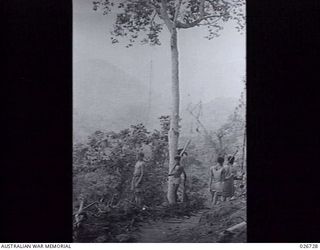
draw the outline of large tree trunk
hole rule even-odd
[[[171,52],[172,74],[172,92],[171,90],[172,96],[171,112],[170,121],[170,128],[168,136],[169,150],[169,174],[173,168],[175,163],[174,158],[177,153],[179,134],[179,103],[180,99],[179,92],[179,64],[177,38],[177,30],[174,28],[171,33]],[[174,204],[177,200],[177,195],[174,188],[172,181],[173,176],[170,176],[168,183],[168,191],[167,196],[169,204]]]

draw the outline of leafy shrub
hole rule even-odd
[[[113,204],[116,204],[125,199],[131,200],[132,196],[130,189],[132,176],[137,153],[142,151],[146,152],[146,168],[143,182],[145,193],[145,201],[150,205],[154,203],[159,204],[164,201],[161,195],[163,190],[162,188],[166,181],[167,165],[166,167],[167,149],[167,144],[168,116],[161,116],[160,121],[162,127],[161,131],[155,130],[152,134],[141,124],[133,125],[128,129],[123,130],[119,132],[109,132],[97,131],[90,136],[85,144],[78,144],[74,145],[73,157],[74,171],[74,206],[77,207],[82,199],[89,203],[102,199],[106,202],[112,201]]]

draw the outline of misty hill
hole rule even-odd
[[[147,107],[136,105],[130,107],[131,113],[120,114],[117,116],[112,112],[99,115],[100,114],[85,114],[74,111],[74,136],[75,140],[83,140],[90,134],[97,130],[111,130],[118,131],[119,129],[123,129],[130,126],[131,124],[135,124],[140,122],[145,123],[145,117],[140,113],[141,108],[147,111]],[[226,122],[230,114],[232,114],[237,102],[237,98],[217,98],[210,102],[203,104],[203,114],[201,118],[202,123],[210,130],[216,130]],[[182,123],[181,121],[182,129],[182,136],[196,135],[197,124],[193,117],[185,109],[181,111]],[[148,125],[149,129],[154,128],[158,128],[159,126],[157,119],[160,115],[154,117],[154,123]]]
[[[81,138],[98,129],[118,130],[126,127],[130,124],[135,123],[146,119],[147,97],[147,93],[143,85],[133,77],[127,74],[126,72],[103,60],[87,60],[74,63],[74,66],[73,111],[74,138]]]
[[[96,130],[100,130],[117,131],[128,127],[133,124],[142,123],[147,124],[148,129],[159,128],[158,116],[169,114],[169,104],[167,100],[161,99],[161,96],[155,91],[152,96],[151,102],[149,102],[149,88],[122,69],[121,69],[104,60],[85,60],[74,63],[74,87],[73,91],[74,99],[73,117],[74,137],[76,141],[81,141]],[[222,125],[233,111],[237,102],[237,98],[216,98],[208,103],[203,103],[201,120],[208,129],[216,129]],[[186,110],[186,106],[181,106],[182,130],[182,135],[192,134],[197,126],[195,120]]]

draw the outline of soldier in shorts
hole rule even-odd
[[[136,164],[135,165],[132,182],[131,185],[131,189],[134,193],[134,195],[135,203],[140,206],[141,205],[142,197],[142,180],[144,172],[144,168],[145,164],[144,159],[144,155],[142,152],[138,154],[138,160]]]
[[[223,178],[222,174],[223,168],[224,158],[220,156],[219,156],[217,160],[218,164],[215,165],[210,168],[210,175],[209,190],[211,194],[211,200],[212,206],[216,204],[217,204],[218,198],[219,197],[222,195],[222,188],[223,182],[222,178]]]
[[[177,202],[177,193],[179,186],[181,182],[181,176],[183,173],[185,181],[186,179],[186,174],[184,169],[180,164],[181,156],[177,155],[174,159],[175,159],[175,165],[174,167],[168,176],[172,176],[172,180],[171,180],[173,184],[174,188],[175,199]]]

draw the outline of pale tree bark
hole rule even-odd
[[[179,60],[178,45],[177,28],[176,26],[182,1],[183,0],[176,0],[175,7],[176,12],[175,13],[173,20],[170,19],[167,12],[167,0],[161,0],[160,16],[169,30],[170,34],[171,63],[172,76],[171,95],[171,101],[172,99],[171,108],[170,123],[170,127],[168,135],[169,155],[169,174],[173,170],[175,162],[174,158],[177,154],[179,134],[179,105],[180,101],[179,84]],[[173,183],[173,177],[170,175],[168,183],[168,190],[167,197],[169,204],[173,204],[177,202],[177,193]]]
[[[179,56],[177,42],[178,42],[177,37],[177,32],[176,28],[173,28],[171,34],[171,41],[170,45],[171,47],[172,81],[172,86],[171,90],[172,98],[171,110],[170,123],[170,128],[168,136],[169,152],[169,174],[174,167],[175,162],[174,158],[177,154],[178,143],[179,135],[179,105],[180,101],[179,86]],[[177,200],[177,195],[174,188],[173,182],[173,176],[169,176],[168,191],[167,196],[169,204],[174,204]]]

